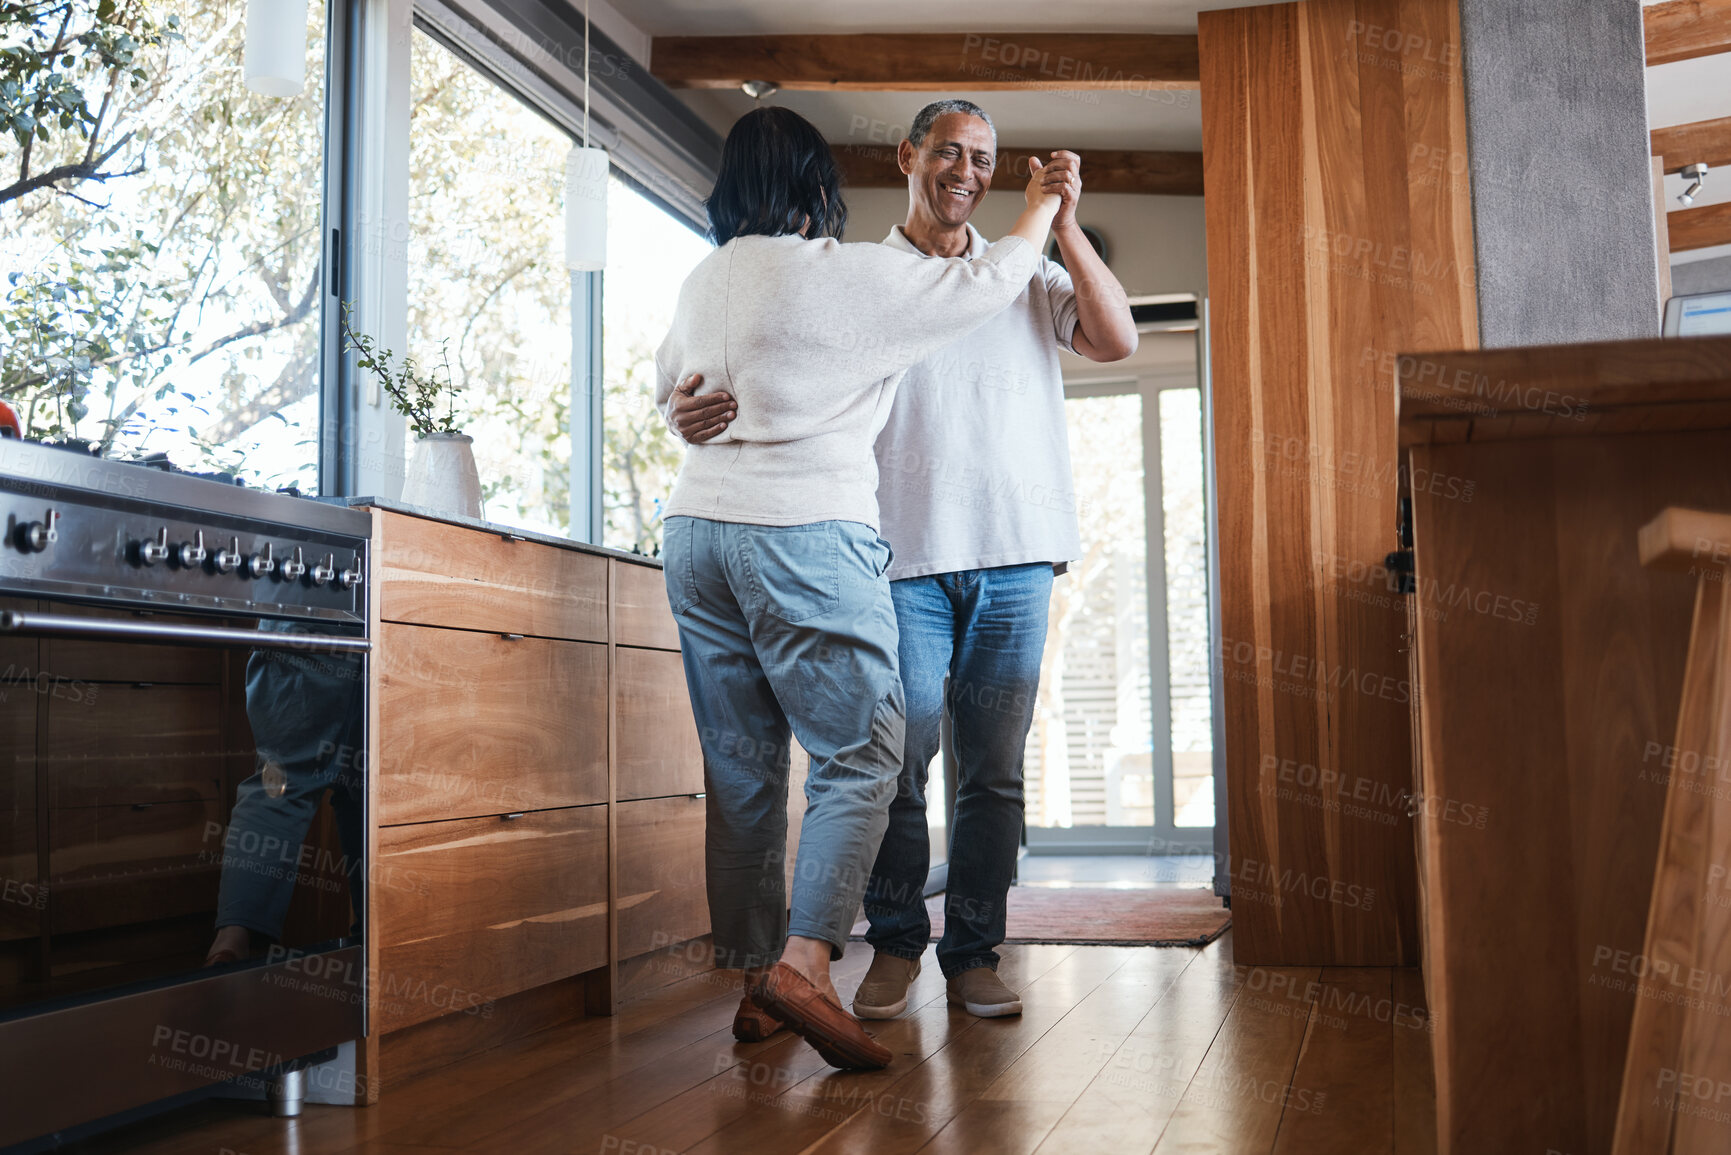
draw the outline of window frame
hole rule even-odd
[[[321,494],[356,497],[367,487],[362,448],[386,457],[405,440],[394,414],[381,414],[375,389],[367,396],[341,340],[341,301],[356,300],[370,280],[384,316],[370,321],[376,332],[407,324],[404,286],[389,283],[401,270],[367,248],[360,206],[390,202],[389,184],[406,187],[408,172],[382,171],[363,154],[367,118],[368,78],[361,75],[363,61],[382,61],[406,78],[413,37],[392,34],[397,22],[419,30],[574,139],[609,149],[612,174],[701,234],[705,229],[702,200],[719,166],[721,138],[597,29],[589,28],[590,108],[586,118],[582,104],[583,31],[580,14],[533,0],[329,0],[331,44],[328,50],[326,238],[332,254],[325,305],[319,470]],[[604,448],[602,334],[604,272],[572,274],[571,538],[598,545],[603,538],[602,479]],[[371,100],[388,104],[388,92],[382,98],[373,84]]]
[[[1025,846],[1033,855],[1118,854],[1200,854],[1213,852],[1217,828],[1223,828],[1226,816],[1221,805],[1222,762],[1217,675],[1210,662],[1211,710],[1214,734],[1215,826],[1176,826],[1167,594],[1159,394],[1167,389],[1198,389],[1202,412],[1205,530],[1208,556],[1212,559],[1215,539],[1212,447],[1208,435],[1210,396],[1200,347],[1196,363],[1185,368],[1136,374],[1069,375],[1064,382],[1065,399],[1133,395],[1141,397],[1145,524],[1145,548],[1152,769],[1155,823],[1135,826],[1092,825],[1057,828],[1025,825]],[[1215,583],[1212,567],[1205,583],[1209,610],[1210,654],[1218,634]]]

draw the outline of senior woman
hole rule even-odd
[[[707,209],[716,248],[682,286],[671,332],[657,354],[657,403],[665,416],[676,384],[694,375],[739,400],[739,418],[714,440],[690,446],[665,513],[665,575],[705,761],[707,890],[717,966],[745,970],[747,993],[735,1022],[735,1036],[751,1042],[789,1025],[837,1068],[882,1068],[892,1055],[843,1009],[829,976],[830,960],[840,957],[884,832],[902,757],[904,710],[897,665],[897,629],[888,582],[889,547],[878,537],[874,445],[904,370],[999,313],[1027,288],[1059,201],[1035,167],[1015,229],[975,259],[926,259],[876,244],[837,242],[845,219],[837,165],[820,133],[796,113],[775,105],[748,113],[731,129]],[[784,858],[790,731],[811,759],[789,917]]]

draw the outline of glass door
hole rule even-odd
[[[1027,839],[1031,853],[1179,853],[1211,851],[1214,812],[1205,468],[1201,392],[1197,384],[1165,379],[1067,385],[1066,406],[1083,554],[1054,585],[1035,721],[1026,747]]]

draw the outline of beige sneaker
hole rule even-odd
[[[1020,1014],[1023,1008],[1020,998],[1002,982],[993,968],[981,965],[947,980],[947,998],[950,1003],[962,1005],[969,1013],[978,1017],[997,1017]]]
[[[854,997],[852,1010],[859,1019],[890,1019],[899,1015],[907,1008],[909,987],[920,972],[920,960],[906,959],[884,953],[875,953],[874,958]]]

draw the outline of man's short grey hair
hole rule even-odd
[[[918,148],[939,116],[954,113],[960,113],[981,119],[991,129],[995,149],[996,141],[995,126],[985,111],[979,106],[970,101],[962,99],[944,99],[929,103],[916,114],[907,134],[908,141]]]

